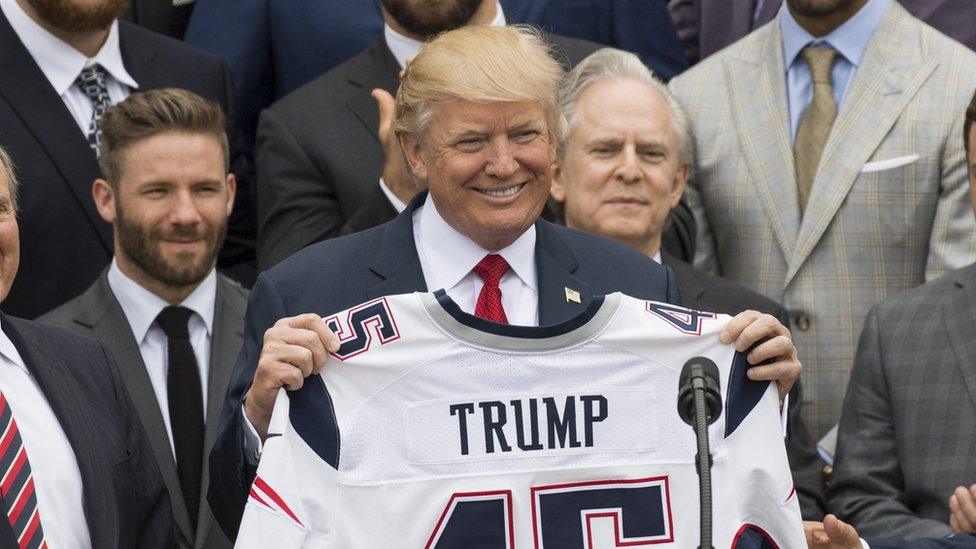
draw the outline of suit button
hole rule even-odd
[[[804,332],[808,330],[810,326],[810,320],[809,316],[805,313],[800,313],[796,314],[795,321],[795,325],[797,329]]]

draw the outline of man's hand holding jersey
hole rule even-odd
[[[302,387],[305,378],[321,371],[328,361],[328,353],[338,351],[340,344],[338,337],[329,329],[321,317],[313,313],[280,319],[274,326],[266,331],[252,384],[245,396],[244,409],[247,418],[263,442],[265,438],[278,390],[282,386],[289,390],[296,390]],[[748,373],[750,379],[776,381],[781,400],[799,377],[802,370],[789,330],[773,316],[749,310],[741,313],[732,318],[720,335],[722,343],[732,343],[739,352],[749,351],[747,357],[749,363],[754,366]]]

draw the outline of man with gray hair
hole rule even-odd
[[[749,309],[771,314],[788,326],[788,313],[771,299],[716,276],[701,272],[662,249],[661,236],[670,212],[681,196],[694,155],[685,114],[666,86],[633,54],[605,47],[585,59],[565,77],[559,93],[560,106],[568,124],[558,144],[556,171],[551,191],[553,199],[560,204],[565,225],[621,242],[671,268],[677,277],[682,306],[734,315]],[[823,517],[823,500],[820,470],[823,464],[799,414],[799,382],[791,392],[787,448],[804,518],[817,521]]]

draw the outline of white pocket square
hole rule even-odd
[[[882,171],[901,167],[917,161],[921,156],[917,154],[913,154],[899,157],[873,161],[865,163],[861,170],[861,173],[868,173]]]

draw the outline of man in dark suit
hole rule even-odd
[[[387,139],[388,161],[384,166],[384,147],[378,138],[379,112],[371,90],[384,90],[386,103],[392,108],[392,94],[396,93],[397,77],[407,58],[415,56],[426,38],[462,25],[504,25],[507,19],[494,0],[455,0],[442,4],[383,0],[386,25],[383,36],[371,47],[279,101],[263,113],[257,131],[256,155],[258,171],[259,237],[257,243],[260,269],[268,268],[307,245],[336,236],[361,207],[381,208],[380,223],[393,218],[418,190],[405,171],[395,139]],[[597,48],[595,44],[553,35],[553,46],[565,66],[570,66]],[[375,225],[358,223],[358,231]]]
[[[211,502],[216,518],[230,535],[236,532],[278,389],[296,389],[325,365],[328,350],[338,350],[339,339],[325,327],[322,317],[377,296],[442,288],[465,311],[515,324],[546,325],[566,320],[581,312],[595,296],[619,290],[641,298],[677,302],[677,289],[670,270],[619,244],[538,220],[549,191],[556,136],[562,122],[555,95],[562,70],[541,38],[523,29],[471,25],[443,34],[425,46],[405,74],[397,100],[396,132],[413,176],[427,187],[398,218],[377,228],[310,246],[260,276],[248,304],[244,344],[224,407],[219,436],[211,455]],[[789,388],[800,370],[787,330],[771,316],[738,315],[726,328],[721,339],[744,349],[763,339],[749,354],[750,362],[772,361],[750,371],[752,379],[777,379],[781,392]]]
[[[24,183],[19,212],[24,250],[20,273],[3,308],[8,313],[33,318],[67,301],[88,287],[111,260],[112,230],[99,216],[91,200],[90,185],[100,175],[93,145],[98,139],[97,117],[108,104],[120,101],[132,91],[171,86],[186,88],[231,108],[232,90],[229,73],[219,60],[181,43],[116,18],[126,8],[123,0],[100,0],[96,2],[17,0],[1,0],[0,5],[0,117],[0,146],[6,147],[21,170],[20,177]],[[253,244],[247,235],[250,212],[249,191],[242,189],[239,202],[220,264],[227,267],[245,260]],[[80,26],[84,31],[66,31]]]
[[[95,339],[109,349],[120,364],[125,385],[133,398],[171,497],[179,548],[229,548],[232,544],[215,524],[206,501],[207,456],[215,438],[220,412],[234,360],[242,344],[246,290],[213,269],[226,228],[237,182],[229,172],[224,118],[218,106],[184,90],[166,89],[137,93],[109,109],[102,117],[103,137],[100,159],[107,180],[97,179],[91,191],[101,217],[113,225],[115,260],[85,293],[41,318],[46,322]],[[179,370],[167,315],[180,315],[192,359],[184,372]],[[195,424],[186,426],[176,414],[194,413]]]
[[[752,310],[775,315],[785,327],[790,323],[787,311],[775,301],[724,279],[696,269],[661,248],[663,227],[682,194],[690,163],[685,115],[664,84],[657,80],[635,55],[606,47],[583,60],[566,76],[560,90],[560,105],[569,127],[558,147],[556,174],[550,194],[559,203],[565,225],[618,241],[671,268],[677,278],[681,306],[729,314]],[[791,391],[788,451],[803,515],[809,521],[823,518],[821,463],[814,444],[799,415],[799,383]]]
[[[73,547],[81,548],[168,547],[173,543],[170,502],[150,447],[116,365],[104,347],[64,330],[0,314],[0,430],[4,432],[0,450],[0,474],[5,480],[0,490],[0,548]],[[18,188],[10,156],[0,147],[0,301],[7,295],[17,271],[20,250],[16,215]]]

